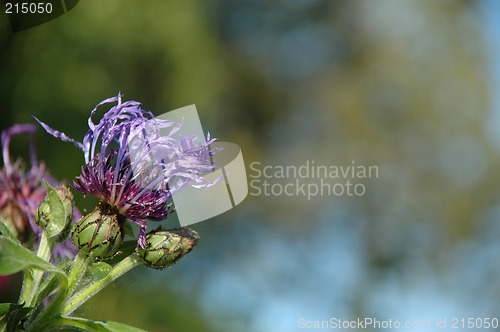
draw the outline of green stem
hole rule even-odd
[[[28,269],[24,271],[23,276],[23,281],[19,299],[18,303],[23,304],[27,302],[31,292],[33,285],[33,278],[32,271],[34,270]]]
[[[60,286],[62,287],[46,309],[42,311],[40,315],[36,317],[32,323],[31,322],[27,330],[28,331],[40,331],[45,330],[45,325],[50,322],[56,317],[60,315],[60,309],[65,299],[67,298],[68,289],[64,284],[64,287]]]
[[[44,231],[43,230],[41,237],[40,242],[37,253],[37,256],[45,260],[45,261],[49,261],[51,256],[51,243],[46,232]]]
[[[36,297],[44,272],[44,271],[38,269],[34,269],[32,273],[32,282],[30,286],[27,290],[28,294],[26,297],[26,302],[27,306],[35,306]],[[39,245],[37,253],[37,256],[43,259],[48,262],[50,259],[52,250],[52,246],[50,241],[45,231],[43,231],[41,236]]]
[[[69,315],[91,297],[97,293],[109,284],[117,279],[125,273],[129,271],[133,268],[141,264],[139,256],[135,253],[133,253],[113,267],[113,268],[107,276],[102,279],[90,284],[90,285],[80,291],[67,301],[62,311],[62,315]]]
[[[79,252],[74,261],[70,271],[68,275],[68,288],[70,293],[73,293],[74,289],[77,285],[82,276],[84,275],[88,265],[89,258],[85,255],[80,252]]]

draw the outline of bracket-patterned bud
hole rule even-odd
[[[141,259],[146,266],[156,269],[163,269],[168,267],[176,262],[181,258],[192,250],[199,240],[199,236],[197,232],[188,228],[179,228],[181,229],[167,230],[158,229],[147,234],[146,239],[146,244],[143,248],[138,246],[136,250]]]
[[[114,214],[105,214],[98,206],[94,211],[80,219],[71,234],[74,245],[82,252],[87,255],[91,255],[98,260],[104,260],[112,258],[118,253],[123,241],[123,237],[122,226],[124,221],[124,217]]]

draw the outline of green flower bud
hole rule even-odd
[[[37,225],[46,230],[50,237],[58,235],[58,242],[64,241],[68,237],[71,223],[73,218],[73,197],[69,189],[65,186],[54,188],[47,184],[46,183],[47,192],[46,196],[37,209],[35,221],[36,221]]]
[[[181,229],[167,230],[158,229],[147,234],[146,239],[146,245],[144,248],[138,247],[136,250],[141,259],[146,266],[156,269],[163,269],[168,267],[176,262],[181,258],[192,250],[199,240],[199,236],[197,232],[188,228],[179,228]]]
[[[60,188],[55,188],[58,193],[62,199],[65,212],[66,222],[66,226],[63,230],[59,235],[56,242],[63,242],[67,239],[70,234],[72,228],[70,226],[73,220],[73,196],[71,192],[68,188],[64,186]]]
[[[116,214],[104,214],[99,207],[91,213],[81,218],[79,222],[75,226],[71,234],[74,245],[82,252],[87,255],[91,255],[98,260],[103,260],[110,259],[117,255],[123,241],[122,225],[124,221],[124,217]]]
[[[66,218],[68,223],[72,222],[73,214],[73,196],[71,192],[67,187],[63,186],[64,187],[55,188],[56,190],[59,194],[63,202],[65,213]]]
[[[49,221],[50,212],[51,210],[50,205],[48,201],[48,197],[44,197],[46,198],[41,202],[36,211],[36,220],[35,218],[36,223],[39,227],[44,228],[48,225]]]

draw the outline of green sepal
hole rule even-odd
[[[42,180],[46,188],[47,194],[45,198],[39,206],[36,215],[36,223],[47,232],[48,237],[52,238],[60,234],[68,225],[72,217],[68,217],[65,208],[64,199],[59,192],[46,181]],[[59,190],[64,191],[64,188]]]

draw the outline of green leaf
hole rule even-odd
[[[44,179],[43,181],[47,191],[47,197],[49,205],[49,215],[45,216],[48,220],[45,230],[49,238],[51,238],[59,234],[65,229],[67,225],[67,220],[63,200],[59,193],[47,182]]]
[[[0,220],[0,234],[5,236],[16,242],[19,242],[15,236],[13,235],[9,229],[5,224],[5,223]]]
[[[67,284],[67,277],[61,270],[39,257],[35,254],[18,243],[15,242],[11,239],[4,236],[0,236],[0,275],[8,275],[13,274],[28,268],[35,268],[43,271],[56,273],[63,283]]]
[[[43,280],[41,284],[37,293],[37,297],[35,303],[42,303],[42,300],[46,298],[52,294],[55,293],[58,288],[58,280],[59,279],[55,278],[54,274],[49,274]]]
[[[0,306],[0,317],[1,317],[5,316],[8,312],[14,309],[23,307],[24,306],[16,303],[1,303]]]
[[[123,229],[123,233],[127,236],[135,237],[134,236],[134,232],[131,223],[124,223],[122,227]]]
[[[100,280],[106,277],[110,272],[112,268],[112,266],[104,262],[97,262],[93,264],[92,264],[90,268],[91,274],[95,281]]]
[[[104,322],[98,322],[104,325],[109,331],[116,332],[145,332],[145,330],[133,327],[128,325],[115,322],[106,321]]]
[[[114,322],[106,321],[95,321],[81,318],[71,317],[59,317],[52,321],[50,327],[63,326],[67,328],[72,328],[79,331],[84,330],[99,332],[145,332],[147,331],[124,324]]]
[[[137,240],[130,240],[128,241],[124,241],[121,246],[120,249],[120,254],[107,261],[107,263],[114,266],[116,264],[123,260],[123,257],[126,257],[130,255],[135,252],[135,249],[137,245]]]
[[[60,269],[63,271],[68,272],[73,264],[74,263],[74,259],[69,259],[67,258],[59,262],[58,267]]]
[[[2,303],[0,306],[0,317],[3,317],[0,321],[0,326],[2,329],[2,331],[14,332],[19,331],[20,322],[28,316],[32,309],[21,304],[7,303]]]

